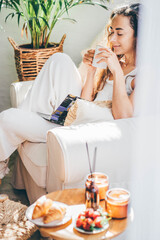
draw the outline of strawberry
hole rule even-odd
[[[83,212],[79,214],[78,217],[79,218],[83,217],[84,219],[85,217],[85,212]]]
[[[94,211],[92,215],[93,220],[97,219],[96,218],[101,216],[99,212],[98,211]]]
[[[94,224],[92,219],[90,218],[86,218],[83,222],[83,229],[87,231],[89,231],[93,230],[93,226]]]
[[[100,228],[104,227],[103,226],[103,218],[101,217],[97,217],[94,221],[95,227]]]
[[[92,218],[93,216],[94,210],[91,208],[87,208],[85,211],[85,217],[88,218]]]
[[[84,220],[80,218],[79,217],[76,221],[76,226],[80,228],[84,225],[83,224]]]

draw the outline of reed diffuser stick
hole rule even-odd
[[[88,146],[88,143],[86,141],[86,146],[88,158],[89,165],[91,176],[92,178],[92,171],[90,158]]]
[[[95,172],[96,160],[97,147],[95,147],[94,151],[93,164],[93,169],[92,167],[93,172]]]

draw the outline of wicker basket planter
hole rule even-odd
[[[27,81],[34,80],[40,71],[47,59],[53,54],[57,52],[63,52],[63,44],[66,37],[64,34],[60,42],[61,43],[51,43],[48,48],[34,49],[29,48],[30,46],[29,44],[17,46],[13,39],[9,38],[8,39],[14,49],[15,63],[19,81]]]

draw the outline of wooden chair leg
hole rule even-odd
[[[1,184],[1,178],[0,180],[0,186]]]

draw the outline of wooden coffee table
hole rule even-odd
[[[40,232],[43,237],[50,237],[56,240],[81,240],[85,239],[90,240],[103,239],[109,239],[113,238],[121,233],[126,229],[128,220],[126,217],[126,219],[118,220],[113,219],[109,221],[109,228],[101,233],[89,235],[78,232],[75,228],[74,230],[73,226],[72,219],[67,223],[63,225],[57,227],[47,228],[39,228]],[[59,201],[69,205],[75,209],[76,207],[76,211],[74,211],[74,215],[77,216],[77,212],[80,213],[82,209],[81,210],[82,206],[84,209],[85,197],[85,190],[83,189],[67,189],[65,190],[53,192],[47,195],[47,198],[49,198],[55,201]],[[105,206],[105,201],[101,201],[100,205],[104,208]]]

